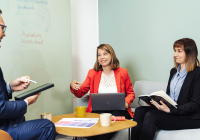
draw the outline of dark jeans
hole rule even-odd
[[[99,113],[97,114],[106,113],[110,113],[115,116],[125,116],[126,119],[131,119],[131,117],[128,112],[127,110],[121,111],[117,111],[119,110],[115,111],[93,111],[90,113]],[[109,133],[101,135],[100,135],[89,137],[88,136],[87,140],[109,140],[114,136],[116,132],[111,132],[113,133]]]
[[[137,126],[132,128],[131,133],[131,139],[134,140],[153,140],[156,131],[156,127],[157,128],[165,130],[172,130],[189,129],[200,128],[200,120],[184,119],[180,118],[180,116],[179,115],[175,115],[158,110],[149,106],[142,106],[137,108],[136,108],[133,120],[137,122]]]

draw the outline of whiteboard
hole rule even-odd
[[[38,100],[35,104],[28,106],[26,117],[28,119],[40,118],[40,113],[46,112],[50,112],[54,115],[72,113],[72,95],[70,92],[69,86],[72,79],[71,47],[70,6],[70,0],[16,0],[0,0],[0,8],[3,12],[2,16],[7,27],[6,32],[6,37],[3,38],[1,42],[0,57],[0,66],[3,72],[6,82],[11,81],[21,76],[29,75],[31,79],[37,82],[37,84],[31,83],[30,87],[26,90],[28,90],[46,83],[54,83],[55,87],[51,89],[44,91],[38,99]],[[14,92],[13,97],[23,92]]]

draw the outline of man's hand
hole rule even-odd
[[[165,104],[161,101],[159,102],[163,105],[158,104],[156,101],[152,100],[150,101],[151,103],[152,104],[159,110],[163,111],[167,113],[170,113],[170,110],[166,104]]]
[[[30,86],[30,81],[26,80],[27,79],[29,79],[30,80],[30,77],[28,76],[24,76],[22,77],[27,78],[25,79],[22,78],[18,78],[14,80],[11,82],[10,81],[10,86],[12,91],[20,91],[25,89],[28,88],[29,84]]]
[[[38,97],[41,93],[37,93],[39,94],[36,94],[26,98],[25,100],[27,100],[28,104],[28,106],[36,102]]]

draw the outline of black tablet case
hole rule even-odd
[[[41,86],[37,87],[33,89],[23,93],[16,96],[15,95],[15,100],[23,100],[28,97],[36,94],[47,89],[48,89],[55,86],[54,85],[53,83],[48,83],[46,84],[45,84]]]

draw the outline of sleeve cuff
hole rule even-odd
[[[125,97],[125,102],[127,102],[130,108],[131,103],[127,98],[127,101]]]
[[[25,101],[27,105],[28,107],[28,101],[25,99],[24,101]]]
[[[7,91],[10,95],[13,91],[11,89],[9,82],[6,84]]]
[[[72,88],[70,84],[70,89],[71,93],[75,94],[74,93],[74,90]]]

